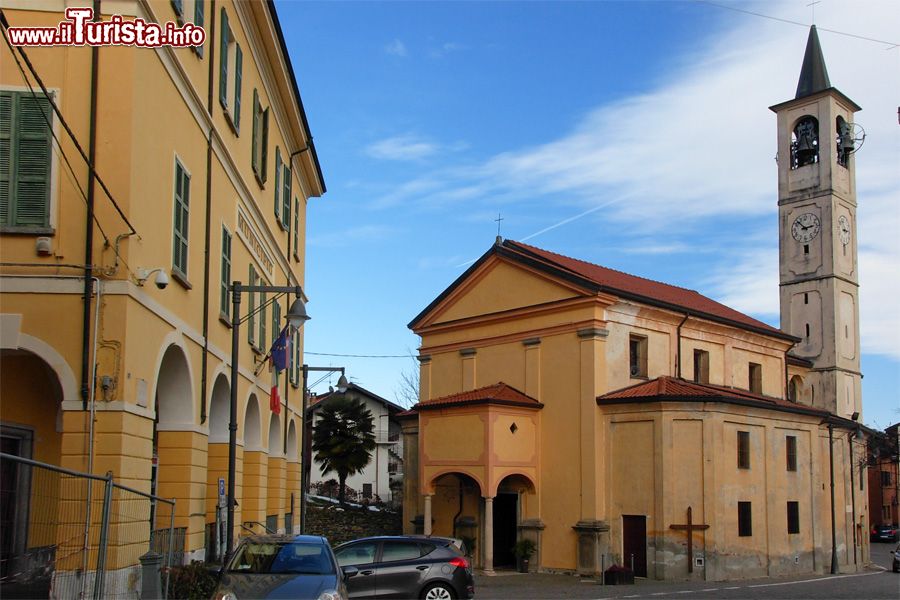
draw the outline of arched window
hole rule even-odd
[[[849,157],[852,153],[854,149],[854,142],[852,132],[852,126],[845,121],[842,117],[838,116],[836,120],[836,149],[837,163],[846,168],[849,161]]]
[[[800,402],[803,387],[803,383],[801,377],[796,375],[791,378],[789,382],[788,395],[788,399],[792,402]]]
[[[792,170],[803,166],[817,163],[819,160],[819,131],[818,122],[814,117],[807,115],[798,120],[794,128],[792,135],[791,150]]]

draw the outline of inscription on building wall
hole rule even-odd
[[[274,262],[266,250],[265,246],[250,221],[239,208],[237,215],[237,229],[239,236],[254,256],[259,265],[270,278],[274,275]]]

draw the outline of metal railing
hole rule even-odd
[[[102,476],[84,473],[0,452],[0,466],[3,482],[0,492],[0,508],[3,543],[0,559],[0,594],[4,597],[26,597],[71,599],[96,598],[140,598],[142,572],[139,558],[150,550],[163,556],[165,582],[162,588],[166,594],[175,545],[174,531],[175,501],[161,498],[114,482],[112,473]],[[165,532],[164,540],[153,543],[152,532]]]

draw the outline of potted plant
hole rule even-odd
[[[535,545],[533,541],[524,537],[523,539],[518,540],[512,550],[517,560],[517,570],[521,573],[527,573],[529,570],[529,561],[531,556],[535,550]]]

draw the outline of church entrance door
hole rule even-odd
[[[636,577],[647,577],[647,557],[646,534],[646,516],[640,515],[623,515],[623,554],[624,566],[632,568]]]
[[[516,562],[512,547],[516,544],[518,499],[518,493],[499,492],[493,500],[493,524],[494,532],[493,537],[494,567],[514,567]]]

